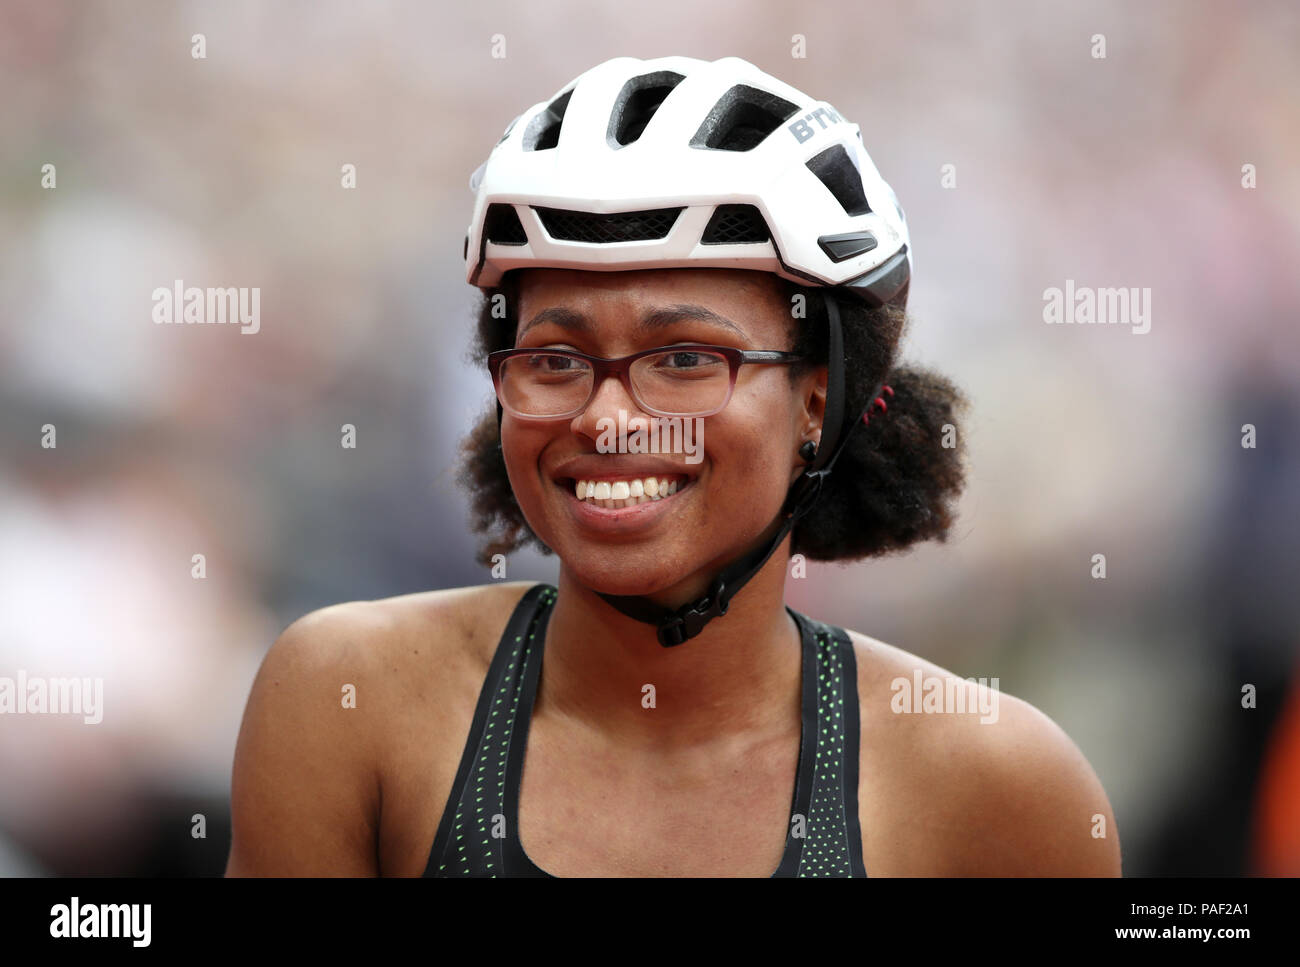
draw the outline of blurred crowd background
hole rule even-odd
[[[788,587],[791,607],[882,639],[1031,701],[1069,732],[1097,770],[1116,811],[1128,875],[1300,873],[1300,612],[1296,592],[1300,481],[1300,7],[1288,2],[891,3],[665,2],[654,4],[340,2],[6,2],[0,17],[0,674],[103,676],[104,723],[35,715],[0,717],[0,873],[220,874],[229,845],[229,773],[242,709],[260,659],[281,629],[304,613],[332,603],[487,582],[455,478],[458,441],[492,396],[489,377],[466,362],[476,290],[465,284],[461,248],[472,199],[467,180],[513,117],[609,56],[742,56],[851,118],[907,211],[917,260],[904,358],[945,372],[970,396],[970,480],[952,540],[854,566],[816,566]],[[153,324],[151,291],[179,279],[187,285],[261,287],[261,331]],[[1043,291],[1066,283],[1151,289],[1151,330],[1043,323]],[[556,580],[557,560],[523,552],[510,560],[508,579]],[[342,424],[357,426],[357,449],[339,447]],[[40,447],[43,425],[57,426],[57,449]],[[342,165],[356,165],[357,188],[341,188]],[[206,555],[206,579],[191,577],[193,554]],[[206,816],[207,839],[191,837],[193,815]],[[56,165],[57,188],[41,187],[44,164]],[[1107,556],[1106,580],[1090,576],[1097,553]],[[1256,426],[1257,448],[1240,445],[1245,423]],[[207,57],[192,58],[192,35],[204,34]],[[1243,685],[1255,686],[1257,707],[1242,708]],[[942,166],[955,165],[956,187],[942,187]]]

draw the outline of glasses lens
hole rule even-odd
[[[726,357],[717,353],[699,350],[670,350],[640,358],[631,365],[631,377],[638,394],[648,407],[666,414],[686,416],[714,412],[726,404],[731,385],[730,367]]]
[[[583,407],[590,396],[594,372],[586,361],[554,353],[537,353],[511,357],[505,360],[499,368],[498,377],[503,404],[516,412],[530,416],[554,416],[568,413]]]

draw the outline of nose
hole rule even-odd
[[[638,418],[649,421],[650,417],[641,410],[622,379],[614,375],[608,375],[595,386],[593,394],[584,410],[575,416],[572,423],[573,431],[596,440],[600,437],[604,426],[618,426],[618,414],[621,409],[627,414],[627,426],[631,429],[637,425],[631,422]]]

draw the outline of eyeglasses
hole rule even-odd
[[[489,353],[488,364],[500,402],[514,417],[526,420],[554,420],[571,418],[587,408],[598,385],[609,376],[618,377],[642,411],[658,417],[706,417],[721,411],[730,400],[740,366],[747,363],[785,364],[804,359],[801,355],[778,351],[749,351],[720,346],[688,344],[651,349],[611,360],[574,351],[555,349],[510,349]]]

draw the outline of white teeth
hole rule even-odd
[[[634,506],[654,500],[659,500],[674,494],[688,482],[667,478],[648,477],[635,479],[612,481],[575,480],[574,492],[577,499],[590,501],[606,508],[617,508]]]

